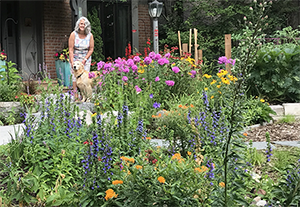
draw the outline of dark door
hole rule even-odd
[[[103,54],[106,58],[110,57],[114,59],[118,57],[125,57],[125,49],[131,41],[131,1],[127,0],[129,1],[123,2],[114,2],[110,1],[98,2],[88,2],[88,12],[92,10],[90,9],[94,6],[100,10],[99,15],[100,13],[99,19],[100,18],[102,30],[103,50]]]
[[[18,63],[18,55],[17,51],[18,45],[18,41],[17,37],[18,33],[18,10],[19,6],[17,1],[0,1],[1,9],[1,50],[3,50],[4,49],[7,55],[8,61],[12,61],[13,62]]]

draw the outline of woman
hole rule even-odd
[[[74,31],[70,34],[69,41],[69,57],[71,68],[72,74],[73,72],[73,64],[76,60],[82,62],[86,71],[90,71],[91,60],[91,56],[93,52],[94,48],[94,40],[93,36],[91,32],[91,28],[90,23],[86,17],[80,17],[76,23]],[[75,78],[73,74],[72,80],[73,82],[73,89],[75,93],[75,97],[77,96],[76,91],[77,91],[76,80],[76,76]]]

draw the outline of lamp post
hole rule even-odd
[[[152,1],[154,2],[149,3],[149,5],[148,9],[150,17],[154,18],[153,19],[153,37],[154,47],[154,51],[157,55],[159,53],[158,38],[158,18],[161,14],[162,13],[163,3],[159,2],[156,0]]]

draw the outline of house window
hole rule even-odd
[[[131,44],[131,1],[121,2],[116,2],[108,1],[98,2],[88,1],[88,13],[95,5],[98,10],[100,15],[99,16],[101,24],[102,30],[103,50],[103,54],[106,58],[110,57],[114,59],[120,57],[125,57],[125,49],[130,42]]]

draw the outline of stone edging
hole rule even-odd
[[[296,119],[297,118],[300,118],[300,103],[285,103],[281,105],[270,105],[270,108],[274,111],[275,111],[277,115],[275,115],[271,114],[271,115],[273,118],[273,119],[277,120],[284,117],[286,115],[294,115]]]

